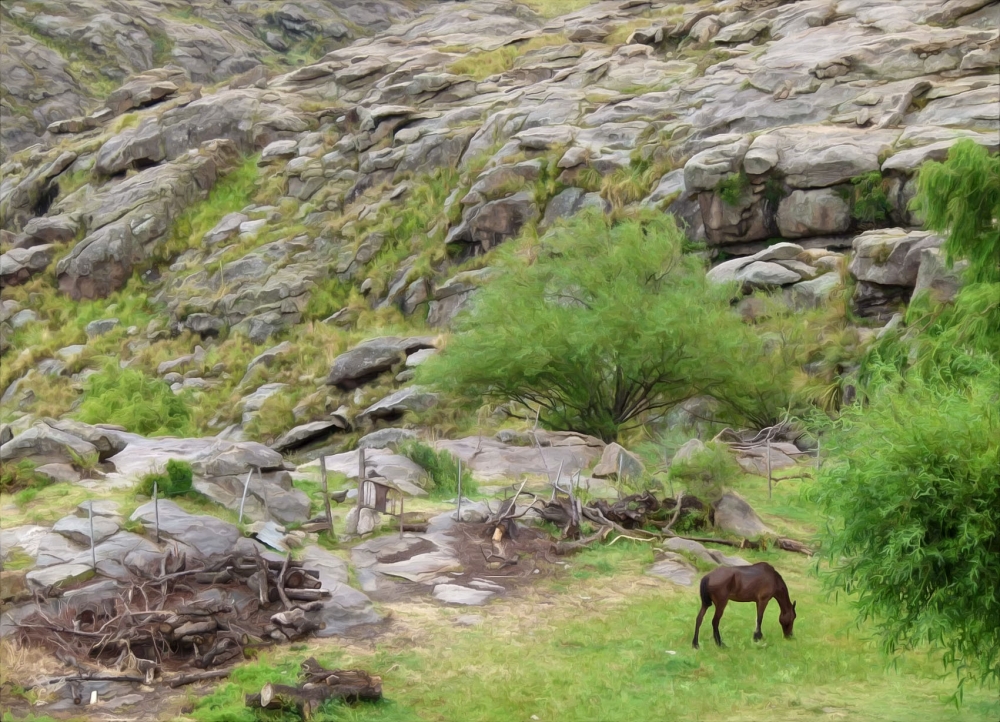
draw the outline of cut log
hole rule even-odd
[[[218,679],[228,677],[232,672],[232,668],[227,668],[183,675],[174,678],[169,681],[170,688],[176,688],[196,682],[211,679]]]
[[[302,663],[302,668],[306,681],[299,687],[267,683],[259,694],[245,695],[246,707],[261,709],[297,709],[304,720],[309,720],[324,702],[331,699],[341,699],[346,702],[367,701],[379,701],[382,696],[381,678],[360,670],[329,670],[324,668],[311,658]]]

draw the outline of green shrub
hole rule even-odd
[[[929,162],[922,165],[918,178],[918,193],[912,206],[924,216],[927,227],[941,233],[948,233],[945,247],[949,263],[962,258],[970,260],[969,278],[974,281],[992,283],[1000,282],[1000,155],[990,155],[987,150],[970,140],[962,140],[953,146],[945,163]]]
[[[26,458],[15,462],[4,463],[0,468],[0,493],[11,493],[25,489],[42,488],[50,483],[46,477],[41,476],[34,471],[38,465]]]
[[[167,462],[164,473],[152,473],[144,475],[135,489],[137,495],[152,497],[155,482],[157,487],[157,491],[160,498],[166,498],[184,495],[190,493],[193,489],[193,470],[189,463],[172,459]]]
[[[452,497],[458,494],[458,464],[456,458],[446,451],[437,451],[431,447],[419,441],[410,440],[400,445],[400,453],[407,457],[427,471],[433,482],[434,486],[431,492],[433,496],[442,497]],[[466,468],[462,475],[462,495],[467,496],[476,493],[476,485],[471,474]]]
[[[717,185],[716,190],[722,201],[728,205],[733,206],[738,206],[743,201],[746,194],[750,187],[750,182],[746,172],[742,170],[738,173],[730,174]]]
[[[694,454],[688,459],[671,463],[669,474],[671,481],[680,485],[689,493],[710,504],[720,498],[727,487],[731,486],[742,475],[742,471],[725,444],[709,442],[705,450]]]
[[[88,378],[77,418],[86,423],[105,423],[121,425],[131,432],[147,436],[160,436],[167,435],[190,436],[195,434],[184,397],[176,395],[165,382],[133,369],[121,369],[115,362],[109,362],[103,369]]]
[[[886,220],[891,211],[884,180],[880,172],[876,170],[852,179],[853,191],[852,217],[863,223],[872,223]]]
[[[819,477],[817,498],[832,518],[823,542],[832,585],[855,595],[860,618],[876,621],[885,651],[891,652],[925,643],[944,649],[946,663],[954,665],[961,677],[997,682],[1000,677],[1000,446],[996,443],[1000,436],[1000,366],[994,363],[965,388],[951,387],[913,375],[882,385],[870,395],[868,406],[850,406],[824,437],[824,449],[830,458]]]

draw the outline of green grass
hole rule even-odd
[[[526,0],[522,3],[546,18],[557,17],[575,12],[591,4],[595,0]]]
[[[310,655],[331,666],[363,668],[382,676],[385,701],[376,705],[329,706],[315,719],[389,722],[527,720],[572,720],[606,722],[659,719],[711,721],[890,720],[894,722],[993,722],[1000,711],[996,691],[967,687],[961,707],[952,704],[956,678],[943,672],[938,658],[919,650],[890,661],[869,639],[869,628],[857,626],[849,599],[827,596],[810,558],[778,551],[740,553],[751,561],[769,561],[782,572],[799,607],[794,640],[783,640],[775,608],[769,608],[763,625],[764,643],[753,644],[754,605],[734,603],[728,607],[720,629],[728,648],[717,649],[703,626],[703,649],[691,650],[690,642],[699,602],[696,587],[680,588],[641,574],[654,558],[650,545],[625,540],[570,556],[567,573],[543,579],[534,587],[475,610],[486,622],[475,628],[455,627],[454,617],[469,611],[407,601],[394,611],[394,625],[377,640],[374,649],[315,640],[305,648],[283,648],[246,665],[213,694],[196,701],[192,717],[203,722],[254,720],[241,701],[244,692],[258,692],[265,681],[294,681],[300,661]],[[808,481],[787,478],[810,470],[806,466],[783,472],[769,499],[766,479],[746,475],[733,483],[777,532],[808,539],[820,520],[801,492]]]

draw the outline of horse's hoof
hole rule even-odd
[[[758,642],[763,639],[763,635],[761,634],[756,634],[752,637],[754,642]]]
[[[695,643],[692,646],[693,649],[697,650],[701,649],[700,648],[699,644]]]

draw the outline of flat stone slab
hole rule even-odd
[[[418,555],[406,560],[389,563],[379,563],[373,566],[372,570],[385,575],[399,577],[416,582],[426,582],[443,573],[454,571],[462,571],[461,561],[449,551],[438,548],[438,550]]]
[[[712,564],[734,567],[739,566],[749,566],[750,562],[736,556],[727,556],[716,550],[707,548],[700,543],[690,540],[675,537],[667,540],[663,545],[668,549],[676,551],[683,551],[692,554],[702,560]]]
[[[205,557],[228,554],[242,536],[237,527],[213,516],[205,515],[194,515],[185,511],[174,502],[162,499],[159,503],[159,531],[161,539],[171,539],[186,545],[194,556]],[[131,518],[142,522],[148,534],[154,533],[154,502],[149,502],[136,509]]]
[[[663,559],[653,564],[645,573],[659,577],[681,586],[691,586],[698,571],[680,555],[675,553],[667,553]]]
[[[448,584],[439,584],[434,587],[433,594],[434,598],[446,603],[470,606],[476,606],[484,604],[494,596],[494,592],[485,590],[472,589],[460,585]]]
[[[428,476],[425,470],[407,457],[385,449],[367,449],[365,453],[366,467],[372,474],[382,477],[400,486],[403,491],[418,496],[426,495],[422,488],[428,484]],[[327,471],[343,474],[350,480],[356,481],[358,477],[358,464],[359,450],[324,457]],[[298,467],[301,471],[319,467],[318,459]],[[413,488],[420,489],[418,494]]]
[[[95,572],[90,565],[82,564],[58,564],[30,571],[26,577],[29,585],[41,589],[52,587],[61,587],[83,581],[94,576]]]
[[[461,460],[466,468],[472,471],[476,479],[486,481],[517,478],[520,474],[541,475],[555,474],[562,464],[565,477],[588,468],[599,459],[602,453],[602,448],[581,443],[563,446],[541,446],[541,451],[536,447],[507,444],[496,439],[474,436],[461,439],[437,441],[434,445],[436,449],[447,451]]]
[[[91,545],[91,519],[73,515],[61,518],[53,525],[52,530],[79,544],[86,545]],[[120,527],[118,523],[106,517],[95,515],[93,521],[93,543],[98,544],[107,539],[119,531]]]
[[[0,559],[5,559],[13,552],[15,548],[20,549],[29,556],[37,558],[40,542],[50,531],[44,527],[35,525],[25,525],[0,530]]]

